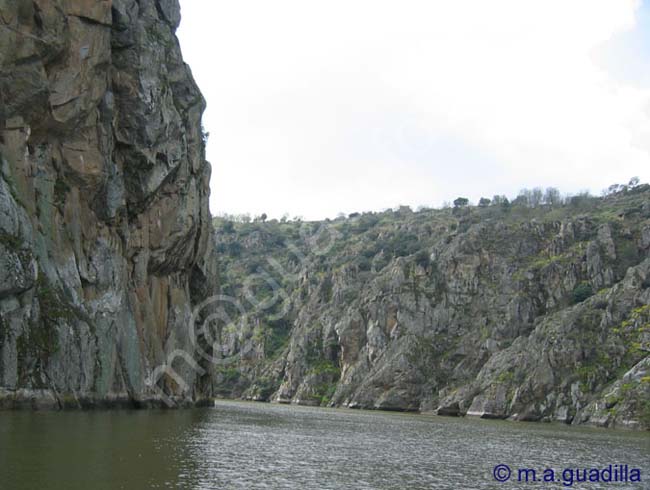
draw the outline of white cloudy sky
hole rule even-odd
[[[335,216],[339,212],[378,210],[402,204],[435,206],[461,195],[476,201],[481,195],[516,194],[521,187],[556,186],[566,193],[588,189],[597,194],[611,183],[627,182],[633,175],[650,182],[650,0],[273,0],[180,0],[183,20],[178,32],[183,52],[208,103],[203,123],[209,132],[208,157],[213,166],[211,206],[213,213],[288,214],[313,219]]]

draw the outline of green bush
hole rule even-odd
[[[329,375],[337,379],[340,375],[340,368],[333,361],[325,359],[321,359],[314,361],[311,365],[310,374],[319,375]]]
[[[358,259],[358,267],[360,271],[370,271],[372,267],[372,263],[370,259],[366,257],[362,256]]]
[[[418,251],[420,247],[417,235],[412,234],[400,234],[393,237],[386,245],[386,250],[390,252],[393,257],[402,257],[410,255]]]
[[[453,201],[454,207],[459,208],[467,206],[469,204],[469,200],[467,198],[461,197],[459,197]]]
[[[487,207],[491,204],[491,200],[489,198],[481,197],[479,201],[479,202],[478,206],[483,208]]]
[[[243,247],[242,247],[240,243],[236,242],[230,242],[232,243],[228,243],[227,247],[228,255],[232,256],[233,257],[238,257],[241,255]]]
[[[416,264],[425,269],[430,265],[430,257],[428,252],[424,250],[422,250],[416,254],[415,260]]]
[[[224,233],[231,234],[235,232],[234,225],[235,224],[231,221],[225,221],[223,224],[221,229]]]
[[[572,293],[573,302],[576,304],[584,301],[593,295],[593,290],[591,286],[588,282],[582,282],[577,285],[574,289]]]
[[[292,323],[287,318],[283,317],[278,319],[268,321],[269,329],[268,333],[265,339],[264,349],[266,358],[273,358],[281,352],[286,346],[288,342]]]

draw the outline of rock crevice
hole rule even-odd
[[[214,249],[208,205],[210,167],[206,160],[200,119],[206,105],[181,54],[175,32],[180,20],[180,8],[176,0],[0,0],[2,19],[0,27],[0,247],[2,251],[0,298],[0,408],[40,407],[144,406],[162,403],[161,392],[183,403],[194,403],[211,396],[211,384],[189,365],[176,367],[187,386],[181,386],[166,375],[154,380],[151,373],[176,349],[194,351],[187,331],[193,307],[216,290]]]

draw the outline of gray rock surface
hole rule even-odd
[[[221,342],[231,345],[230,354],[256,351],[257,356],[241,356],[224,371],[217,391],[224,396],[293,403],[377,409],[434,411],[442,415],[464,415],[635,428],[650,427],[650,378],[647,374],[650,351],[650,243],[647,238],[648,216],[642,211],[650,196],[649,185],[632,191],[590,200],[587,207],[571,204],[534,210],[525,207],[371,213],[327,223],[234,223],[216,220],[224,290],[239,300],[247,312],[246,328],[225,328],[220,331]],[[326,226],[340,236],[326,253],[315,253],[302,229]],[[259,279],[265,274],[276,282],[275,289]]]
[[[161,389],[183,403],[197,402],[212,395],[208,373],[201,378],[195,369],[179,360],[174,366],[189,385],[187,391],[168,376],[151,376],[176,348],[194,352],[187,326],[193,307],[216,289],[214,249],[208,205],[210,165],[205,161],[201,117],[205,104],[188,68],[183,62],[175,30],[181,20],[177,0],[0,0],[0,366],[0,408],[32,407],[143,406],[161,403]]]

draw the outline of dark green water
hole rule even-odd
[[[496,464],[509,464],[515,472],[519,467],[564,469],[625,464],[642,469],[642,483],[576,483],[570,488],[593,489],[650,489],[650,433],[634,433],[547,425],[444,418],[428,416],[309,408],[221,401],[212,409],[169,411],[123,411],[50,413],[0,412],[0,489],[58,490],[178,488],[187,489],[454,489],[530,489],[569,488],[560,484],[496,482],[491,472]]]

